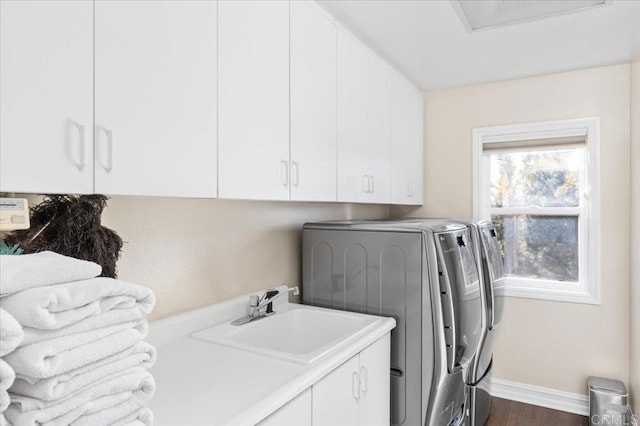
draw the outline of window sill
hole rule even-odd
[[[555,290],[543,288],[509,286],[496,289],[495,294],[497,296],[524,298],[543,300],[574,303],[600,305],[601,301],[599,296],[587,291],[581,290]]]

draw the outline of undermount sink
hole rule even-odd
[[[374,316],[289,303],[283,312],[279,312],[274,315],[242,325],[236,326],[226,323],[195,333],[190,337],[226,346],[249,351],[302,364],[310,364],[348,344],[382,319]]]

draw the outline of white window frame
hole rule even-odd
[[[502,143],[513,145],[513,142],[549,139],[549,145],[553,146],[553,139],[580,136],[584,136],[586,141],[585,154],[586,169],[580,175],[580,208],[557,208],[557,213],[579,213],[579,280],[576,284],[558,281],[509,277],[505,279],[505,285],[496,292],[505,296],[591,304],[601,304],[600,273],[600,154],[600,123],[598,117],[587,118],[500,126],[477,128],[473,129],[473,207],[475,220],[491,219],[490,197],[491,193],[490,176],[490,155],[483,155],[483,144],[490,143],[495,147]],[[506,213],[535,213],[532,209],[520,208],[500,209]],[[547,213],[551,213],[553,209],[546,208]]]

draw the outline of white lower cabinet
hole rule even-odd
[[[358,377],[360,365],[359,360],[359,355],[358,354],[336,369],[313,386],[313,393],[312,422],[314,426],[322,426],[355,425],[359,424],[359,403],[358,399],[361,395],[360,385]]]
[[[368,426],[389,425],[390,419],[390,333],[385,336],[360,353],[360,366],[361,396],[359,400],[359,424]]]
[[[309,388],[265,419],[257,424],[260,426],[311,426],[312,389]]]
[[[260,426],[384,426],[388,426],[390,419],[390,333],[387,334],[345,362],[258,424]]]
[[[390,413],[390,335],[388,334],[336,369],[313,386],[312,423],[315,426],[364,425],[389,425]]]

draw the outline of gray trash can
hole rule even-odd
[[[621,381],[596,377],[588,377],[589,401],[589,406],[590,410],[589,421],[589,426],[619,426],[621,425],[626,426],[630,424],[628,412],[628,398],[627,391],[624,385]]]

